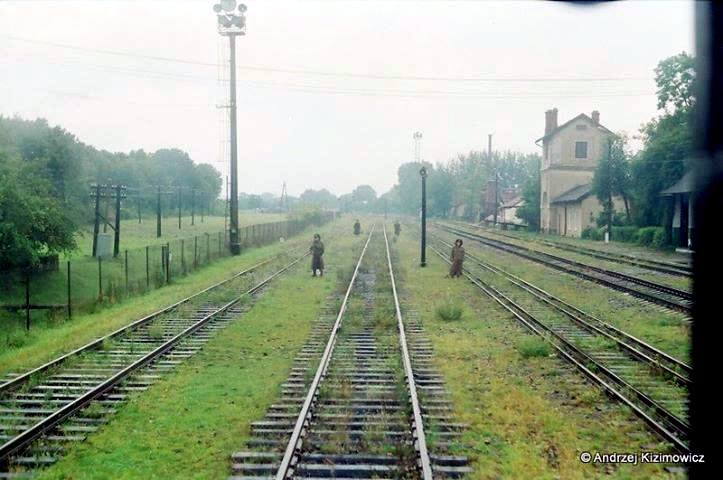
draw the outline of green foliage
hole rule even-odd
[[[0,268],[24,267],[37,264],[42,256],[68,251],[76,247],[74,235],[76,227],[62,203],[54,195],[53,188],[48,181],[35,174],[33,166],[23,165],[17,161],[8,161],[0,164]]]
[[[517,210],[517,217],[528,223],[530,230],[535,231],[539,230],[540,222],[540,198],[541,194],[540,177],[540,166],[541,160],[539,156],[531,156],[527,164],[527,178],[523,184],[522,195],[524,202]]]
[[[445,302],[438,305],[435,310],[436,315],[438,319],[445,321],[459,321],[462,317],[464,313],[464,309],[463,306],[454,302],[450,299],[447,299]]]
[[[299,196],[299,203],[303,205],[320,207],[323,208],[337,208],[337,197],[326,189],[317,190],[307,189]]]
[[[614,207],[611,198],[619,196],[623,198],[627,206],[627,199],[631,187],[629,154],[627,150],[627,137],[619,135],[608,140],[607,147],[595,170],[592,182],[592,189],[603,207],[603,213],[607,219],[606,224],[613,225]]]
[[[657,231],[662,230],[662,227],[643,227],[638,230],[636,242],[640,245],[645,246],[651,246],[653,242],[654,237]]]
[[[694,58],[686,53],[682,53],[661,61],[655,70],[658,100],[658,108],[664,112],[660,117],[652,120],[642,127],[641,134],[644,146],[632,163],[633,198],[636,224],[643,226],[654,225],[667,225],[670,221],[670,208],[665,197],[660,197],[659,192],[675,183],[690,166],[689,159],[693,150],[692,122],[695,100],[693,94],[695,87]]]
[[[694,67],[695,61],[694,57],[684,52],[677,55],[672,56],[660,62],[655,69],[655,79],[657,87],[658,104],[657,105],[658,109],[667,111],[671,106],[676,110],[688,110],[694,106],[695,102],[694,92],[696,91],[696,75]]]
[[[534,336],[527,336],[520,340],[517,345],[521,355],[525,359],[533,357],[546,357],[550,355],[551,351],[549,343],[540,337]]]

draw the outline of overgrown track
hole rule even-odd
[[[252,437],[246,444],[247,450],[233,454],[233,478],[368,478],[436,478],[460,476],[468,472],[467,459],[450,453],[463,425],[452,423],[449,403],[440,376],[430,366],[432,351],[417,320],[404,317],[415,315],[400,304],[391,254],[385,232],[383,248],[372,230],[361,252],[343,297],[330,299],[309,341],[296,359],[290,378],[282,387],[282,399],[268,411],[264,420],[252,424]],[[427,428],[431,425],[434,441],[430,446]]]
[[[556,241],[546,238],[544,239],[535,240],[544,245],[562,250],[578,253],[592,257],[617,263],[631,265],[648,270],[671,275],[692,278],[692,266],[686,262],[664,261],[641,257],[630,254],[624,254],[576,245],[562,241]],[[503,232],[498,230],[491,230],[490,233],[519,241],[530,241],[530,239],[521,236]],[[461,222],[456,222],[464,226],[478,229],[483,227],[473,224]]]
[[[232,282],[256,271],[274,259],[269,259],[195,294],[34,370],[5,383],[0,398],[0,439],[4,442],[0,447],[0,478],[12,478],[39,467],[53,463],[62,455],[68,442],[84,439],[86,434],[94,431],[129,393],[146,389],[164,373],[198,351],[214,332],[223,328],[247,309],[247,300],[253,299],[275,278],[287,271],[309,254],[304,254],[272,273],[240,295],[234,290],[228,290]]]
[[[668,355],[652,356],[659,350],[604,323],[592,317],[521,279],[470,255],[470,260],[475,266],[473,270],[465,268],[464,274],[471,282],[510,312],[528,329],[548,341],[562,358],[573,364],[592,381],[602,387],[609,395],[625,404],[657,433],[677,449],[684,452],[688,451],[689,426],[687,422],[688,406],[689,367]],[[488,277],[503,277],[504,286],[493,286]],[[437,247],[432,249],[446,262],[451,263]]]
[[[583,263],[496,239],[444,224],[435,224],[438,228],[446,232],[478,242],[487,246],[542,264],[546,266],[631,295],[641,299],[687,315],[691,314],[692,294],[688,292],[633,276]]]

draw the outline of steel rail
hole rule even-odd
[[[291,473],[292,461],[296,455],[304,432],[308,423],[311,412],[311,408],[316,398],[320,384],[328,368],[345,311],[361,264],[374,231],[376,225],[372,225],[370,232],[360,254],[331,332],[310,387],[296,421],[280,464],[275,476],[276,480],[284,480]]]
[[[488,242],[500,244],[513,249],[519,249],[532,254],[536,254],[550,259],[590,270],[611,276],[672,295],[685,300],[692,300],[692,293],[672,287],[643,279],[608,269],[598,267],[574,260],[544,252],[520,245],[515,244],[492,238],[464,230],[439,224],[442,228],[446,228],[454,230],[458,233],[465,233],[474,237],[479,240],[484,240]]]
[[[250,289],[213,312],[207,315],[172,338],[75,399],[8,441],[0,447],[0,462],[7,461],[10,456],[26,447],[33,441],[85,407],[97,398],[109,391],[133,373],[169,351],[181,341],[195,332],[217,316],[224,313],[243,298],[254,293],[266,285],[272,280],[292,267],[310,254],[307,252],[260,282]]]
[[[617,272],[608,271],[577,262],[521,247],[485,237],[469,232],[451,227],[438,226],[443,230],[478,242],[550,267],[608,287],[666,307],[672,310],[676,310],[690,315],[691,310],[688,305],[660,297],[656,295],[622,285],[613,281],[591,275],[587,273],[557,264],[551,260],[547,260],[534,255],[539,254],[567,264],[575,265],[583,269],[587,269],[646,287],[661,293],[673,294],[665,290],[683,291],[638,279],[634,281],[622,277],[629,277]],[[646,282],[661,288],[646,285],[641,282]],[[529,253],[520,250],[527,250],[535,254]],[[682,292],[686,295],[692,295],[688,292]]]
[[[149,314],[102,337],[100,337],[86,344],[56,358],[19,376],[0,384],[0,394],[3,394],[20,386],[27,381],[34,375],[41,374],[61,364],[70,358],[89,350],[100,348],[106,340],[112,339],[129,332],[176,308],[181,305],[190,301],[241,276],[245,275],[274,260],[279,255],[274,255],[242,271],[236,273],[230,277],[195,293],[161,309]]]
[[[679,418],[633,387],[581,350],[562,337],[502,293],[471,274],[466,269],[462,272],[471,282],[500,305],[511,313],[527,328],[547,341],[562,357],[570,362],[594,382],[602,386],[606,392],[626,405],[658,434],[667,441],[671,442],[678,451],[685,452],[690,451],[687,443],[679,437],[681,433],[687,439],[689,431],[689,426]],[[648,407],[652,409],[666,421],[675,431],[673,431],[654,418],[614,386],[587,367],[586,364],[593,365],[620,386],[632,392]],[[446,263],[452,264],[438,249],[432,247],[433,251]],[[555,337],[565,348],[552,341],[545,332]],[[583,361],[578,360],[573,354],[581,355]]]
[[[632,255],[613,252],[608,252],[596,249],[548,239],[529,239],[511,234],[494,231],[484,228],[486,232],[505,237],[519,241],[530,241],[537,242],[555,248],[579,253],[601,259],[619,263],[625,263],[646,269],[678,276],[692,277],[692,268],[688,265],[662,261],[639,257]],[[480,226],[466,222],[454,222],[468,227],[481,228]]]
[[[406,337],[405,329],[401,312],[391,258],[388,239],[385,226],[383,228],[388,266],[394,301],[399,334],[399,342],[401,348],[405,375],[409,391],[413,417],[413,429],[416,434],[417,442],[417,449],[422,471],[422,478],[425,480],[433,480],[431,462],[427,447],[421,411],[418,398],[416,384],[410,358]]]
[[[587,330],[605,337],[614,342],[620,347],[637,359],[654,367],[662,369],[677,382],[689,387],[692,383],[689,377],[682,375],[669,366],[663,364],[651,355],[659,357],[689,374],[693,370],[690,366],[653,346],[587,313],[525,280],[501,268],[486,262],[472,254],[467,254],[477,265],[498,275],[502,275],[511,283],[529,293],[539,300],[565,315]],[[439,242],[448,247],[453,246],[442,239],[435,237]],[[634,346],[626,343],[626,341],[631,342]],[[588,320],[595,322],[590,324]],[[623,340],[615,336],[623,337]]]

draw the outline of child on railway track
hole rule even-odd
[[[465,251],[463,247],[462,248],[463,242],[459,237],[455,242],[455,244],[452,249],[450,259],[452,263],[450,269],[448,276],[453,278],[457,277],[461,277],[463,268],[463,263],[465,255]]]
[[[401,225],[399,221],[397,219],[394,224],[394,234],[397,238],[400,234],[401,230]]]
[[[319,272],[319,276],[323,276],[324,264],[323,259],[324,249],[324,245],[320,238],[320,236],[318,233],[314,235],[312,244],[309,249],[312,255],[312,277],[316,277],[317,269]]]
[[[355,222],[353,227],[354,235],[359,235],[361,232],[361,228],[360,221],[357,219]]]

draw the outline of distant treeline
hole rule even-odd
[[[81,224],[91,219],[89,183],[104,183],[122,184],[134,189],[127,192],[131,198],[140,193],[145,207],[150,208],[156,202],[152,193],[157,185],[163,186],[166,191],[177,191],[174,187],[184,187],[182,198],[184,208],[189,208],[192,188],[200,192],[196,202],[205,196],[214,199],[219,195],[221,188],[221,175],[211,165],[195,164],[187,153],[177,149],[161,149],[151,153],[139,150],[128,153],[113,153],[86,145],[61,127],[50,127],[44,118],[31,121],[0,116],[0,266],[33,263],[43,254],[74,249],[74,233]]]
[[[515,187],[519,188],[526,198],[539,209],[539,155],[514,152],[492,152],[491,156],[486,152],[473,151],[443,163],[438,164],[410,162],[402,164],[397,171],[397,182],[389,191],[378,196],[375,190],[369,185],[360,185],[351,192],[337,197],[326,189],[304,191],[298,199],[299,203],[339,209],[343,211],[408,214],[416,214],[419,209],[421,194],[420,168],[425,167],[427,172],[427,200],[429,214],[444,217],[454,213],[470,219],[478,219],[484,204],[483,196],[489,181],[494,180],[495,170],[499,175],[498,186],[500,190]]]

